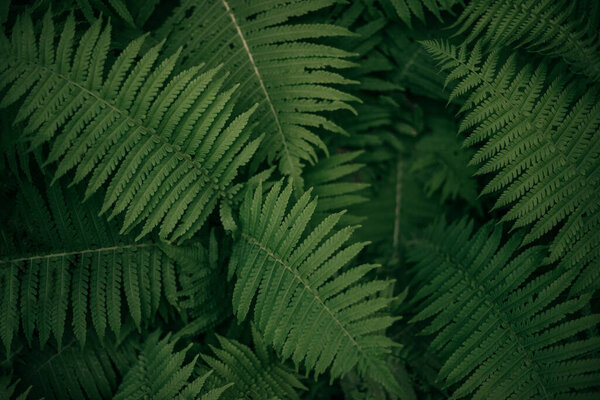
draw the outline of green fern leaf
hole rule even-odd
[[[594,20],[588,16],[592,8],[597,6],[590,2],[581,2],[570,0],[537,1],[533,0],[484,0],[470,2],[454,24],[457,28],[456,35],[468,32],[465,42],[471,43],[478,39],[493,49],[504,47],[518,47],[553,57],[562,58],[575,72],[583,74],[596,82],[600,81],[600,43],[598,39],[598,27],[594,25]]]
[[[17,360],[15,373],[20,377],[24,384],[31,387],[30,398],[52,400],[112,398],[117,389],[121,374],[125,373],[135,362],[137,343],[139,339],[133,335],[128,336],[118,345],[112,342],[105,341],[101,344],[94,335],[90,335],[89,346],[80,349],[75,339],[68,341],[61,349],[49,348],[42,351],[30,352]]]
[[[99,203],[95,196],[83,205],[76,191],[72,189],[63,191],[57,183],[48,190],[48,206],[32,184],[23,183],[18,210],[18,221],[27,223],[24,228],[25,239],[21,238],[26,253],[0,257],[0,292],[3,300],[0,333],[5,346],[9,350],[12,339],[21,326],[30,345],[36,330],[42,347],[53,334],[60,350],[68,314],[76,337],[84,345],[90,321],[100,339],[105,338],[107,327],[118,337],[123,323],[122,308],[132,317],[138,329],[153,317],[162,297],[176,305],[175,268],[173,260],[166,256],[155,242],[135,242],[131,236],[119,237],[115,226],[96,216]],[[29,218],[30,209],[37,209],[41,218]],[[150,285],[154,288],[152,294],[147,291]]]
[[[309,23],[290,23],[292,19],[334,4],[334,0],[253,1],[227,0],[184,0],[156,34],[168,38],[166,46],[174,51],[183,45],[187,65],[192,65],[205,60],[210,68],[222,64],[232,73],[227,82],[241,84],[239,92],[243,94],[238,106],[244,109],[256,103],[260,104],[256,114],[257,131],[266,133],[267,137],[259,150],[258,160],[278,161],[281,173],[293,175],[297,185],[301,183],[300,173],[305,162],[313,163],[317,160],[316,147],[327,153],[327,148],[315,130],[320,128],[337,133],[344,133],[343,129],[318,113],[351,108],[347,103],[358,99],[331,86],[353,83],[326,68],[348,68],[354,64],[346,60],[351,54],[333,47],[314,43],[315,38],[352,35],[348,30],[333,25]]]
[[[221,393],[228,388],[231,384],[207,392],[204,385],[209,374],[194,379],[190,381],[198,356],[188,363],[184,364],[187,351],[189,350],[189,346],[181,351],[174,351],[176,341],[170,339],[170,335],[166,335],[163,339],[159,339],[159,332],[155,332],[146,339],[139,354],[137,361],[132,368],[128,370],[114,398],[116,400],[150,398],[158,400],[185,399],[200,399],[205,400],[221,398]],[[206,392],[201,397],[201,392]]]
[[[75,168],[74,182],[79,182],[90,175],[87,192],[88,196],[97,191],[105,182],[109,183],[102,212],[112,209],[111,217],[124,212],[123,233],[143,224],[139,239],[157,227],[160,237],[169,241],[188,239],[199,230],[219,199],[230,199],[229,189],[239,167],[247,163],[258,146],[260,138],[249,143],[245,127],[255,106],[228,123],[232,107],[232,90],[222,91],[224,76],[217,77],[218,67],[202,72],[198,66],[182,72],[169,80],[179,54],[175,53],[153,68],[164,41],[140,56],[144,36],[131,42],[114,62],[108,75],[104,78],[104,67],[108,52],[111,28],[98,20],[82,36],[77,47],[74,43],[75,25],[72,15],[67,18],[58,45],[54,46],[54,25],[49,12],[44,16],[38,47],[31,19],[27,14],[20,16],[14,26],[10,43],[3,37],[0,70],[1,86],[7,89],[0,106],[6,107],[25,95],[14,122],[26,122],[25,130],[34,146],[50,141],[51,147],[47,163],[57,162],[55,180]]]
[[[234,340],[229,340],[221,336],[217,336],[220,348],[210,346],[214,356],[203,355],[204,362],[213,369],[221,384],[230,382],[234,385],[223,397],[234,399],[251,398],[256,400],[285,399],[299,399],[297,391],[300,389],[307,390],[292,370],[282,364],[269,353],[265,344],[256,329],[252,326],[252,334],[255,347],[254,352],[248,347]]]
[[[376,265],[363,265],[343,271],[346,265],[367,243],[355,243],[343,248],[355,228],[349,227],[333,231],[342,213],[332,214],[301,240],[317,204],[315,200],[310,201],[310,192],[305,192],[286,216],[287,204],[292,192],[291,183],[282,190],[281,180],[269,191],[263,202],[261,184],[254,190],[249,190],[240,211],[240,236],[234,246],[230,267],[237,277],[233,295],[233,311],[240,320],[245,320],[254,298],[256,303],[253,310],[254,320],[267,343],[271,343],[284,360],[290,358],[297,364],[303,362],[308,370],[314,370],[317,375],[329,369],[332,378],[340,377],[356,367],[361,374],[365,374],[384,384],[388,389],[397,392],[399,388],[385,362],[393,342],[381,334],[395,319],[379,312],[385,309],[392,299],[376,294],[389,287],[390,282],[377,280],[359,284],[362,277],[373,269]]]
[[[417,290],[413,300],[418,303],[419,312],[411,322],[430,321],[423,333],[436,335],[431,344],[431,351],[439,355],[444,362],[439,374],[446,384],[455,388],[452,398],[461,398],[472,395],[473,399],[510,399],[590,398],[599,394],[598,380],[600,364],[592,355],[600,350],[600,337],[584,334],[600,322],[600,315],[577,315],[589,302],[590,296],[586,295],[566,300],[559,297],[568,287],[575,275],[572,270],[560,275],[556,271],[542,272],[540,266],[546,250],[541,247],[532,247],[518,253],[522,234],[514,234],[501,246],[502,231],[500,226],[490,223],[474,233],[472,223],[463,220],[448,226],[442,221],[429,228],[422,237],[413,241],[409,256],[416,264],[414,268]]]
[[[519,70],[513,55],[498,69],[498,53],[492,53],[482,62],[481,45],[468,52],[465,46],[457,48],[444,42],[425,41],[424,46],[440,61],[442,69],[451,71],[447,80],[457,82],[451,93],[451,97],[469,94],[462,111],[466,113],[459,129],[463,132],[470,131],[465,145],[480,145],[471,162],[478,165],[480,174],[495,173],[494,177],[483,190],[483,194],[502,191],[494,208],[510,206],[502,220],[514,222],[514,228],[533,225],[523,242],[530,243],[560,225],[550,247],[550,262],[560,260],[564,268],[585,269],[576,285],[578,291],[586,290],[600,273],[598,262],[600,258],[600,163],[600,104],[597,90],[591,87],[578,97],[577,82],[570,82],[559,76],[548,83],[545,64],[537,66],[528,65]]]

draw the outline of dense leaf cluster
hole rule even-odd
[[[5,1],[0,3],[0,399],[453,399],[597,399],[600,391],[600,2],[583,0],[71,0]]]

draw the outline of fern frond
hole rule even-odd
[[[355,243],[343,248],[355,228],[347,227],[337,231],[333,230],[343,213],[332,214],[324,220],[311,232],[303,235],[317,206],[316,200],[311,200],[311,192],[306,192],[286,214],[287,204],[292,192],[291,183],[283,189],[281,180],[269,192],[263,201],[261,184],[254,191],[248,190],[240,211],[240,235],[234,246],[229,268],[237,277],[233,295],[233,311],[240,320],[246,319],[254,298],[253,316],[258,328],[267,343],[271,343],[284,360],[290,358],[298,365],[303,362],[307,369],[318,375],[329,369],[331,378],[340,377],[356,367],[361,374],[370,376],[394,392],[400,389],[387,368],[385,361],[394,343],[382,334],[396,319],[381,313],[393,299],[376,295],[390,286],[390,282],[377,280],[362,284],[361,279],[377,266],[365,265],[345,270],[346,264],[362,250],[367,243]]]
[[[600,336],[580,336],[600,322],[600,314],[578,316],[579,311],[589,303],[590,296],[586,295],[566,300],[559,297],[567,288],[575,275],[572,270],[560,275],[554,270],[544,273],[539,269],[546,250],[540,246],[518,251],[522,235],[514,234],[502,245],[502,231],[500,226],[490,223],[474,233],[472,223],[463,220],[448,226],[442,221],[429,228],[422,237],[414,241],[409,256],[416,264],[414,268],[417,288],[414,300],[419,303],[419,312],[411,322],[429,320],[424,333],[436,335],[431,344],[431,350],[440,356],[444,362],[439,374],[448,386],[457,387],[451,398],[460,398],[472,395],[472,399],[510,399],[591,398],[600,394],[598,383],[600,364],[595,356],[600,348]]]
[[[483,190],[483,194],[502,191],[494,208],[510,206],[502,220],[514,222],[514,228],[533,225],[523,241],[528,244],[560,225],[551,245],[549,260],[553,262],[559,260],[565,268],[583,268],[587,263],[590,269],[583,276],[598,276],[600,253],[600,131],[600,104],[597,90],[591,87],[578,97],[577,82],[569,82],[560,76],[549,82],[544,63],[536,67],[529,65],[518,70],[514,56],[510,58],[498,69],[498,54],[492,52],[483,63],[480,45],[470,53],[465,46],[458,48],[443,42],[426,41],[424,45],[449,73],[448,81],[457,81],[450,97],[469,94],[462,111],[466,113],[460,127],[461,132],[469,132],[465,145],[480,145],[471,162],[479,166],[478,174],[495,173],[494,177]]]
[[[410,171],[425,175],[425,188],[429,197],[439,190],[439,199],[443,202],[449,199],[454,200],[459,196],[473,206],[477,206],[477,184],[473,177],[476,171],[474,167],[468,165],[473,153],[470,149],[461,149],[461,140],[457,136],[457,126],[452,120],[444,118],[437,118],[430,116],[427,121],[431,124],[431,133],[422,136],[415,145],[415,156],[410,165]]]
[[[203,355],[204,362],[212,368],[222,384],[233,383],[232,388],[225,393],[224,399],[244,399],[249,398],[257,400],[284,399],[299,399],[298,390],[307,390],[292,370],[279,362],[268,350],[259,333],[252,326],[252,334],[255,351],[237,341],[217,336],[220,348],[210,346],[214,356]]]
[[[331,213],[338,212],[369,200],[363,193],[369,184],[361,182],[358,178],[360,174],[360,169],[365,165],[354,161],[363,151],[342,152],[321,160],[316,165],[307,168],[304,174],[306,186],[312,188],[313,194],[319,198],[315,214],[316,219],[323,219]],[[361,218],[349,215],[344,215],[341,220],[341,224],[355,224],[360,222]]]
[[[9,400],[13,399],[14,400],[26,400],[31,390],[31,387],[28,388],[23,392],[15,396],[15,391],[20,381],[21,380],[17,379],[13,382],[11,382],[11,377],[7,375],[3,375],[5,376],[0,376],[0,398]]]
[[[92,335],[87,346],[82,349],[78,346],[75,339],[66,344],[60,349],[52,348],[42,351],[30,352],[19,361],[15,372],[21,379],[24,385],[31,386],[31,398],[52,400],[83,399],[95,399],[112,398],[116,391],[121,377],[131,366],[135,361],[138,338],[131,335],[118,345],[106,341],[102,344]]]
[[[482,0],[470,2],[454,24],[457,28],[456,35],[468,32],[465,42],[471,43],[477,40],[487,45],[491,50],[503,47],[519,47],[553,57],[562,58],[575,72],[583,74],[596,82],[600,81],[600,43],[598,35],[598,26],[594,26],[593,19],[589,18],[590,9],[595,6],[590,2],[580,2],[573,0]]]
[[[30,344],[36,331],[42,348],[52,333],[60,350],[67,318],[77,339],[83,346],[90,321],[101,340],[109,327],[118,337],[124,318],[123,311],[129,314],[138,328],[154,317],[163,296],[174,305],[176,300],[176,288],[175,267],[173,261],[162,252],[156,242],[135,242],[132,236],[119,236],[117,228],[96,215],[99,205],[96,196],[82,205],[75,189],[62,190],[57,183],[47,190],[48,204],[32,184],[23,183],[17,220],[23,231],[19,239],[28,253],[0,257],[0,292],[2,296],[2,318],[0,322],[0,336],[8,349],[15,334],[21,329]]]
[[[379,0],[386,9],[393,8],[397,16],[411,28],[413,16],[425,24],[426,11],[432,12],[439,21],[443,21],[441,13],[445,11],[452,13],[452,8],[457,4],[462,4],[464,0]]]
[[[195,336],[212,329],[231,315],[230,299],[231,291],[224,276],[225,272],[219,262],[219,251],[215,231],[211,229],[207,250],[199,244],[187,247],[167,245],[161,242],[160,247],[167,256],[176,262],[178,269],[177,278],[179,289],[176,294],[176,305],[186,323],[184,327],[177,332],[177,336]]]
[[[145,341],[135,364],[127,372],[113,400],[120,400],[150,398],[158,400],[187,399],[215,400],[221,398],[221,394],[232,384],[208,391],[203,386],[210,373],[191,380],[198,355],[193,358],[189,363],[185,363],[186,354],[191,345],[180,351],[174,351],[176,341],[171,340],[169,333],[161,340],[159,332],[154,332]]]
[[[157,34],[167,38],[167,47],[173,51],[183,45],[187,65],[193,65],[204,60],[210,68],[222,64],[231,72],[227,84],[240,83],[239,107],[245,109],[256,103],[260,105],[255,115],[258,132],[265,132],[267,136],[259,151],[258,160],[267,157],[270,162],[277,161],[282,173],[293,175],[297,184],[301,184],[300,173],[305,163],[315,163],[318,148],[327,154],[327,149],[316,130],[322,129],[337,133],[345,133],[340,127],[321,114],[326,111],[353,109],[348,103],[358,99],[333,87],[353,83],[328,68],[348,68],[354,64],[347,60],[352,54],[332,47],[313,42],[318,38],[351,35],[348,30],[333,25],[310,23],[290,23],[293,19],[334,4],[334,0],[251,1],[233,0],[183,0]]]
[[[94,11],[98,11],[107,15],[115,14],[129,25],[135,27],[136,25],[128,7],[124,0],[75,0],[75,2],[91,25],[97,18]]]
[[[131,42],[113,63],[108,76],[103,76],[110,42],[111,28],[98,20],[82,36],[77,47],[74,43],[75,23],[72,16],[67,17],[58,45],[54,46],[56,28],[49,13],[44,16],[38,41],[35,36],[31,17],[26,14],[19,17],[13,28],[11,42],[5,39],[1,43],[0,80],[7,89],[0,106],[5,107],[25,96],[14,122],[26,122],[25,132],[30,136],[34,146],[50,141],[51,146],[47,163],[57,162],[55,180],[75,168],[74,183],[79,182],[90,175],[87,192],[88,196],[97,191],[105,182],[109,183],[102,212],[112,209],[111,217],[124,212],[123,233],[143,224],[139,239],[157,227],[160,237],[169,241],[188,239],[199,230],[219,199],[231,198],[229,190],[238,168],[248,162],[258,146],[260,138],[248,143],[249,136],[245,128],[254,107],[228,123],[232,108],[232,90],[222,90],[224,77],[217,77],[218,67],[201,72],[200,67],[193,67],[169,79],[179,55],[178,51],[154,67],[164,41],[140,56],[144,36]]]

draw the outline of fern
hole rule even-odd
[[[31,389],[31,387],[24,392],[15,397],[14,393],[17,385],[18,385],[19,381],[18,379],[14,382],[11,383],[11,377],[7,376],[0,376],[0,395],[2,398],[9,399],[22,400],[26,400],[29,393]]]
[[[561,275],[555,271],[541,272],[539,267],[544,255],[544,247],[534,247],[518,252],[522,235],[514,234],[501,246],[502,229],[489,223],[474,233],[472,224],[464,220],[448,226],[443,222],[433,225],[422,237],[414,241],[409,255],[416,263],[414,270],[418,290],[412,299],[419,302],[419,312],[411,322],[416,322],[431,319],[423,333],[436,334],[430,347],[445,361],[439,373],[447,385],[457,385],[452,398],[460,398],[472,395],[473,399],[493,399],[584,398],[591,395],[586,389],[597,388],[600,374],[600,362],[596,357],[586,356],[600,350],[600,337],[583,338],[578,335],[600,323],[600,315],[576,316],[589,301],[591,296],[586,295],[566,300],[560,298],[575,274],[571,271]]]
[[[114,398],[116,400],[146,398],[170,400],[175,399],[190,399],[215,400],[221,398],[221,394],[231,385],[227,385],[207,391],[204,387],[208,374],[194,379],[190,381],[198,355],[191,362],[184,364],[185,357],[189,347],[180,351],[174,351],[176,341],[170,339],[170,335],[166,335],[163,339],[159,339],[159,332],[154,332],[144,342],[136,363],[125,376]]]
[[[360,170],[365,164],[354,162],[354,159],[362,153],[357,151],[336,154],[318,162],[315,166],[307,168],[305,174],[306,185],[313,188],[313,192],[319,199],[315,212],[317,217],[321,216],[321,220],[333,212],[338,212],[365,202],[369,199],[364,195],[364,191],[369,185],[365,183],[359,182]],[[341,219],[342,224],[351,224],[361,222],[359,217],[348,215],[344,215]]]
[[[463,109],[465,115],[459,129],[462,133],[470,130],[466,145],[482,144],[471,161],[479,166],[478,174],[495,173],[495,177],[483,188],[483,194],[502,190],[494,208],[512,205],[503,217],[503,221],[514,221],[515,228],[533,224],[523,243],[530,243],[560,225],[550,247],[550,262],[560,260],[564,268],[579,268],[588,267],[578,279],[579,290],[588,287],[600,271],[597,266],[600,253],[600,210],[598,201],[600,192],[600,136],[597,131],[600,121],[600,106],[596,89],[590,88],[578,97],[577,83],[567,81],[561,75],[549,82],[545,64],[535,67],[528,65],[518,71],[514,55],[510,57],[498,71],[498,53],[492,53],[483,63],[479,46],[468,54],[466,47],[457,48],[442,42],[427,41],[423,44],[442,64],[441,68],[450,71],[449,80],[458,81],[450,96],[452,98],[465,93],[469,94]]]
[[[270,354],[259,333],[252,326],[252,337],[256,348],[254,352],[248,347],[234,340],[230,340],[217,336],[220,348],[210,346],[214,356],[203,355],[202,357],[206,364],[212,368],[222,384],[233,383],[232,388],[226,392],[224,398],[240,399],[251,398],[257,400],[263,399],[267,400],[275,398],[288,399],[299,399],[297,391],[301,389],[307,390],[293,372]]]
[[[509,399],[597,399],[600,393],[600,324],[598,294],[600,274],[600,124],[599,48],[600,2],[583,0],[179,0],[0,0],[0,368],[0,398],[93,399],[371,399],[378,400]]]
[[[468,44],[478,39],[492,48],[507,47],[512,45],[525,48],[528,50],[563,59],[575,72],[583,74],[596,82],[600,81],[600,43],[598,39],[598,27],[590,16],[591,9],[598,6],[591,2],[582,2],[567,0],[538,1],[528,0],[483,0],[470,3],[454,24],[457,34],[469,32],[465,40]]]
[[[232,90],[221,90],[224,78],[215,78],[218,69],[211,69],[201,73],[198,66],[187,70],[167,81],[176,63],[178,52],[153,68],[163,43],[152,48],[130,69],[142,46],[144,37],[134,40],[114,62],[108,76],[104,79],[104,68],[112,29],[99,20],[82,36],[73,58],[75,27],[73,16],[67,18],[58,45],[54,46],[54,24],[48,12],[43,19],[38,48],[29,14],[21,16],[13,28],[12,41],[3,40],[0,78],[4,86],[9,85],[0,106],[8,106],[29,92],[19,109],[15,122],[26,121],[25,133],[29,135],[34,146],[52,140],[47,163],[58,162],[54,181],[76,167],[74,182],[79,182],[91,174],[86,195],[96,192],[105,182],[109,182],[102,213],[112,208],[112,216],[125,212],[122,233],[144,223],[139,239],[158,226],[160,238],[171,241],[189,238],[199,230],[219,199],[230,199],[229,190],[238,168],[249,160],[261,139],[248,142],[248,135],[243,133],[252,109],[227,124],[232,108],[231,100]]]
[[[268,2],[231,0],[185,0],[174,11],[158,34],[168,38],[167,46],[174,50],[183,45],[187,65],[193,65],[204,60],[210,68],[222,64],[232,73],[226,82],[241,84],[239,92],[244,94],[238,105],[243,109],[259,103],[255,120],[258,132],[265,132],[267,137],[259,150],[259,159],[266,157],[272,162],[277,161],[282,173],[294,176],[297,184],[301,183],[301,171],[304,164],[317,162],[316,147],[327,154],[327,148],[315,130],[320,128],[336,133],[344,133],[343,129],[318,113],[353,108],[347,104],[358,99],[331,86],[353,83],[326,68],[346,68],[354,65],[346,59],[352,54],[332,47],[311,42],[321,37],[348,36],[350,32],[340,27],[325,24],[305,23],[290,23],[292,19],[333,4],[335,0],[301,0]]]
[[[63,191],[58,184],[53,186],[47,191],[48,204],[33,185],[22,183],[17,222],[24,224],[24,231],[15,238],[28,246],[30,253],[4,256],[0,260],[2,304],[1,338],[9,353],[12,339],[21,329],[30,344],[36,331],[42,348],[52,333],[60,350],[67,320],[79,342],[84,345],[90,321],[100,339],[104,338],[108,327],[119,337],[125,312],[132,318],[138,328],[155,314],[163,296],[174,304],[176,300],[175,264],[159,248],[156,242],[135,242],[132,237],[119,237],[117,228],[96,216],[93,210],[98,210],[99,203],[96,196],[84,205],[80,204],[77,192],[72,189]],[[39,250],[31,254],[32,247]]]
[[[434,14],[438,20],[442,21],[442,12],[445,11],[452,12],[452,7],[457,4],[463,2],[460,0],[379,0],[384,7],[391,8],[395,11],[398,17],[410,27],[412,26],[412,18],[413,16],[422,22],[425,22],[425,10],[426,10]]]
[[[89,345],[82,349],[78,345],[76,340],[69,341],[61,349],[53,348],[46,349],[42,352],[30,353],[19,361],[16,371],[23,381],[23,386],[31,388],[31,398],[40,399],[89,399],[112,398],[116,391],[120,381],[119,376],[128,370],[135,361],[136,353],[137,337],[130,335],[119,344],[105,341],[102,346],[93,334],[89,341]]]
[[[194,336],[212,329],[231,315],[230,298],[230,291],[221,275],[225,272],[219,262],[219,251],[215,231],[211,230],[207,250],[198,244],[187,247],[177,247],[160,243],[160,248],[172,259],[176,262],[178,267],[177,278],[180,288],[175,295],[177,307],[187,325],[176,333],[180,336],[192,335]]]
[[[333,379],[343,375],[355,367],[395,391],[401,390],[383,362],[393,343],[380,333],[394,322],[394,317],[379,314],[393,299],[375,295],[390,286],[390,282],[377,280],[359,284],[360,279],[377,266],[365,264],[342,272],[344,267],[367,243],[355,243],[343,248],[354,229],[350,227],[331,233],[342,213],[332,214],[301,240],[302,235],[317,205],[316,201],[310,201],[310,192],[305,193],[286,216],[285,211],[293,188],[289,184],[282,190],[279,182],[269,191],[263,203],[261,185],[255,191],[248,191],[240,212],[241,231],[233,251],[229,269],[237,275],[233,296],[234,313],[243,321],[249,312],[251,302],[255,298],[254,319],[266,342],[271,343],[284,359],[291,358],[297,364],[303,362],[308,370],[314,370],[317,375],[329,369]]]

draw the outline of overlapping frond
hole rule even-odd
[[[281,173],[293,175],[297,183],[301,183],[300,173],[305,162],[314,163],[317,158],[316,148],[327,153],[327,149],[317,132],[321,129],[343,134],[342,129],[320,112],[352,108],[347,103],[358,99],[334,87],[352,82],[329,69],[347,68],[353,65],[348,59],[352,54],[326,45],[315,43],[316,38],[351,35],[348,30],[333,25],[314,23],[291,23],[292,19],[334,4],[336,0],[280,0],[276,1],[208,0],[184,0],[158,33],[167,37],[167,46],[174,50],[181,45],[187,65],[193,65],[201,61],[212,67],[222,64],[231,73],[227,82],[240,83],[239,106],[244,109],[258,102],[259,107],[255,115],[258,132],[264,132],[267,136],[259,151],[261,161],[265,156],[271,161],[278,161]]]
[[[307,168],[304,174],[306,187],[312,188],[313,194],[319,198],[315,213],[316,219],[322,219],[332,213],[344,210],[351,206],[363,203],[368,200],[364,193],[369,184],[359,181],[360,169],[365,165],[354,161],[362,152],[356,151],[354,152],[342,152],[321,160],[316,165]],[[361,218],[345,214],[341,220],[341,224],[357,224]]]
[[[167,334],[164,338],[160,340],[160,332],[154,332],[145,340],[134,366],[128,370],[113,400],[143,399],[148,398],[159,400],[187,399],[210,400],[220,399],[222,394],[231,384],[210,390],[205,389],[205,383],[210,373],[194,378],[193,374],[198,355],[194,357],[192,361],[186,363],[186,354],[191,345],[180,351],[175,351],[176,341],[171,339],[171,335]]]
[[[233,295],[234,314],[241,320],[246,318],[255,299],[253,310],[254,320],[265,341],[273,346],[283,359],[291,358],[297,365],[302,363],[318,375],[329,369],[332,378],[340,377],[356,367],[360,373],[368,375],[387,386],[392,391],[399,391],[398,385],[387,368],[385,359],[394,343],[382,334],[395,320],[384,311],[393,298],[377,294],[390,287],[391,282],[379,280],[365,281],[361,279],[377,265],[366,265],[350,268],[344,268],[364,247],[367,243],[355,243],[345,246],[355,228],[349,226],[335,232],[334,228],[343,213],[331,214],[310,232],[304,233],[317,206],[316,200],[311,200],[310,192],[304,193],[290,211],[286,212],[293,186],[289,183],[283,190],[281,180],[269,191],[264,200],[261,184],[253,191],[248,190],[240,211],[240,234],[234,246],[230,267],[237,277]]]
[[[522,235],[514,234],[502,245],[502,228],[490,223],[474,233],[472,223],[463,220],[450,226],[442,221],[432,226],[421,238],[414,240],[409,256],[416,264],[414,268],[417,288],[414,299],[419,305],[419,312],[411,322],[429,320],[424,333],[436,335],[431,344],[431,350],[440,356],[444,362],[439,374],[446,384],[455,388],[452,398],[461,398],[472,395],[472,399],[521,399],[594,398],[599,391],[600,361],[597,356],[600,345],[600,336],[587,336],[586,331],[600,323],[600,315],[583,315],[578,313],[591,299],[586,295],[565,300],[562,296],[575,275],[572,270],[560,275],[556,271],[542,272],[540,266],[546,249],[542,247],[534,247],[518,252]]]
[[[299,399],[298,390],[306,390],[306,388],[291,369],[280,362],[269,351],[256,329],[252,326],[252,334],[255,351],[235,340],[229,340],[221,336],[217,336],[220,347],[210,346],[214,356],[202,355],[203,361],[215,371],[214,377],[218,377],[220,384],[233,383],[232,387],[224,394],[224,399],[252,399],[257,400],[284,399]]]
[[[501,47],[520,47],[552,57],[562,58],[576,72],[584,75],[599,83],[600,79],[600,37],[598,31],[597,21],[590,17],[590,9],[594,7],[598,8],[598,4],[593,2],[570,0],[480,0],[470,2],[453,25],[457,28],[456,34],[468,33],[465,40],[468,44],[478,40],[493,49]]]
[[[442,21],[442,12],[448,12],[452,13],[452,8],[458,4],[463,3],[463,0],[379,0],[384,7],[391,8],[395,11],[399,18],[403,21],[410,27],[412,26],[412,20],[413,16],[424,23],[426,15],[426,11],[431,12],[440,21]]]
[[[135,361],[138,338],[131,335],[118,345],[112,342],[99,343],[95,336],[91,335],[88,346],[82,349],[78,345],[77,341],[73,340],[67,343],[60,349],[51,347],[42,351],[29,353],[17,362],[15,374],[21,378],[21,387],[31,387],[30,398],[52,400],[109,399],[116,393],[121,375],[125,373]]]
[[[100,203],[95,196],[82,205],[75,189],[64,190],[57,184],[49,188],[44,199],[33,185],[22,183],[20,195],[20,206],[15,219],[15,236],[24,249],[14,255],[3,255],[0,259],[0,292],[2,296],[0,327],[0,335],[5,347],[10,348],[14,335],[22,331],[30,345],[36,332],[42,348],[53,334],[60,350],[66,325],[71,326],[74,334],[81,344],[85,343],[88,326],[91,322],[100,340],[105,337],[108,328],[118,336],[127,313],[138,328],[153,318],[163,297],[174,304],[176,300],[176,279],[174,262],[162,252],[156,242],[135,242],[132,236],[119,236],[116,226],[97,216]]]
[[[15,393],[16,388],[20,381],[19,379],[12,381],[11,376],[5,375],[0,377],[0,398],[19,400],[26,400],[31,389],[30,387],[21,393]]]
[[[425,176],[425,189],[430,198],[436,191],[440,191],[439,198],[443,202],[449,199],[454,200],[459,196],[472,205],[477,205],[477,184],[473,177],[476,171],[473,166],[468,165],[473,153],[470,149],[461,149],[461,139],[457,136],[457,125],[449,118],[437,118],[430,116],[427,120],[431,126],[431,132],[421,137],[415,145],[415,152],[414,159],[410,164],[410,171],[420,173]]]
[[[492,173],[496,174],[481,193],[501,192],[495,208],[510,206],[503,217],[504,221],[514,221],[514,228],[533,225],[523,241],[529,243],[559,226],[550,248],[550,261],[560,260],[565,268],[587,268],[578,279],[578,290],[583,290],[595,281],[600,274],[599,262],[600,258],[600,105],[597,89],[586,89],[580,96],[577,82],[569,82],[560,75],[550,80],[544,63],[536,67],[529,65],[518,69],[515,57],[511,56],[498,68],[498,53],[492,53],[483,63],[479,46],[469,52],[465,46],[458,48],[443,42],[425,41],[424,46],[440,61],[442,69],[450,71],[448,81],[457,81],[450,97],[469,94],[462,110],[466,113],[459,129],[463,132],[469,132],[465,144],[480,146],[471,162],[479,167],[478,174]]]
[[[224,276],[226,273],[223,265],[219,264],[219,251],[215,232],[213,229],[210,234],[208,244],[206,249],[198,243],[188,247],[167,245],[161,242],[160,247],[177,265],[177,282],[179,287],[176,293],[176,305],[186,323],[184,327],[177,332],[178,336],[194,336],[208,331],[232,315],[230,300],[231,291]]]
[[[104,71],[110,44],[111,27],[98,20],[81,37],[76,47],[74,40],[76,32],[74,18],[69,15],[55,47],[55,27],[49,12],[43,19],[40,36],[36,39],[30,16],[26,14],[19,17],[13,28],[11,40],[1,37],[0,79],[2,88],[7,88],[0,106],[5,107],[25,96],[14,121],[26,123],[25,132],[29,135],[34,146],[50,141],[50,151],[47,163],[57,162],[55,180],[74,169],[74,183],[89,177],[87,196],[91,195],[108,181],[108,188],[101,212],[112,210],[111,217],[124,212],[123,233],[143,224],[139,238],[158,227],[160,238],[171,241],[189,238],[199,230],[219,199],[228,199],[231,195],[228,191],[239,167],[247,163],[258,146],[260,138],[250,142],[246,125],[254,107],[229,121],[233,105],[231,100],[233,90],[223,90],[223,76],[218,76],[218,67],[202,71],[200,67],[192,67],[169,79],[179,55],[178,51],[154,67],[164,41],[140,55],[144,37],[132,41],[116,59],[106,77]]]

